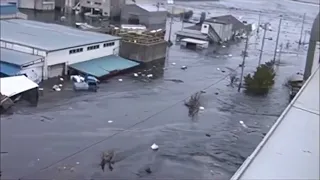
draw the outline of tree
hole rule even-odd
[[[245,88],[246,88],[245,92],[250,94],[257,95],[263,95],[267,94],[274,84],[275,73],[273,67],[273,62],[266,62],[266,63],[258,67],[257,68],[253,75],[249,74],[244,78],[245,84]]]

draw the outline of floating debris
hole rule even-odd
[[[102,170],[104,171],[105,170],[105,166],[108,162],[109,166],[109,170],[112,171],[113,169],[112,164],[114,164],[113,159],[114,155],[114,151],[112,149],[111,151],[107,151],[102,153],[102,155],[100,165]]]
[[[215,95],[218,95],[220,93],[216,92]]]
[[[62,90],[59,88],[57,88],[56,91],[58,91],[58,92]]]
[[[133,77],[137,77],[140,76],[136,73],[132,74],[135,76]]]
[[[60,84],[59,83],[59,87],[62,87],[64,85]]]
[[[225,48],[227,46],[223,45],[222,48]]]
[[[188,114],[190,117],[194,117],[199,111],[200,101],[200,97],[201,93],[199,92],[196,93],[190,97],[189,101],[187,102],[185,102],[185,106],[187,106],[189,110],[188,113]]]
[[[76,162],[77,165],[81,164],[79,163],[81,162]]]
[[[74,172],[75,170],[74,166],[73,168],[72,166],[70,169],[71,172]]]
[[[200,105],[199,110],[204,110],[205,108],[201,106]]]
[[[239,121],[239,122],[244,128],[248,128],[246,124],[242,121]]]
[[[177,79],[165,79],[165,81],[171,81],[177,83],[183,83],[184,81]]]
[[[60,81],[64,81],[64,79],[62,78],[60,78]]]
[[[43,88],[38,88],[39,91],[43,91],[45,89]]]
[[[111,120],[109,120],[108,123],[113,123],[113,121]]]
[[[153,173],[152,172],[150,168],[151,167],[146,168],[145,171],[149,174]]]
[[[147,76],[148,78],[152,78],[153,76],[153,74],[148,74]]]
[[[202,93],[206,93],[206,91],[204,90],[199,91]]]
[[[232,54],[230,54],[227,56],[232,57]]]
[[[118,79],[119,82],[122,82],[124,80],[122,79]]]
[[[220,68],[217,68],[218,71],[220,71]]]
[[[39,157],[37,160],[38,161],[40,161]]]
[[[225,70],[221,70],[222,73],[225,73]]]
[[[151,147],[152,150],[158,150],[159,148],[159,146],[158,145],[154,143]]]
[[[67,169],[66,165],[65,167],[64,165],[63,169]]]
[[[181,68],[182,70],[186,70],[187,68],[187,66],[182,66]]]
[[[211,137],[211,135],[209,134],[204,134],[208,137]]]
[[[174,62],[170,64],[175,65],[177,64]]]

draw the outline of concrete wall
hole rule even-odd
[[[35,6],[36,0],[19,0],[18,3],[18,7],[20,8],[31,9],[35,9]]]
[[[314,21],[313,26],[314,27],[312,27],[310,36],[308,52],[306,62],[304,74],[304,80],[307,80],[310,76],[312,74],[312,70],[314,66],[317,66],[314,63],[315,58],[314,58],[316,50],[317,42],[319,42],[320,40],[320,29],[319,31],[320,26],[320,22],[319,13]]]
[[[128,42],[122,41],[121,44],[120,52],[120,56],[125,58],[137,61],[146,63],[150,62],[154,60],[157,60],[165,58],[166,54],[167,43],[165,42],[163,42],[151,45],[143,45],[130,42]]]

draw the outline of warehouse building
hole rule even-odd
[[[141,24],[146,26],[149,30],[160,29],[165,29],[166,26],[167,10],[161,7],[158,7],[154,5],[146,4],[139,4],[135,3],[137,4],[128,4],[123,7],[121,11],[121,19],[122,23],[129,24]]]
[[[1,50],[7,53],[7,57],[0,61],[4,66],[13,68],[19,66],[21,70],[25,70],[23,68],[28,58],[20,58],[23,60],[16,60],[17,58],[12,55],[18,51],[22,53],[21,56],[31,55],[35,58],[42,57],[41,64],[36,63],[30,67],[28,71],[32,71],[42,78],[42,80],[67,74],[69,66],[70,67],[77,70],[77,67],[81,67],[81,72],[90,74],[98,77],[107,75],[114,71],[122,70],[128,68],[138,65],[137,63],[118,57],[119,49],[119,43],[120,37],[80,30],[56,24],[49,24],[40,22],[18,19],[12,19],[8,20],[1,20]],[[94,74],[96,70],[100,72],[99,76]],[[2,67],[0,71],[6,71]],[[86,63],[86,65],[81,65],[82,63]],[[38,67],[42,65],[42,69]],[[103,68],[103,72],[99,71]],[[19,63],[15,61],[22,61]]]

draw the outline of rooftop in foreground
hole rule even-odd
[[[241,179],[245,180],[250,179],[319,179],[319,174],[320,170],[319,163],[319,79],[320,75],[319,68],[316,71],[305,84],[277,121],[263,140],[252,154],[247,159],[234,175],[231,179],[236,180]]]
[[[28,20],[16,19],[11,19],[9,20],[0,20],[1,34],[1,40],[24,45],[32,47],[46,51],[53,51],[68,48],[86,45],[102,42],[110,41],[115,40],[120,38],[105,34],[79,30],[74,28],[56,24],[46,23]]]

